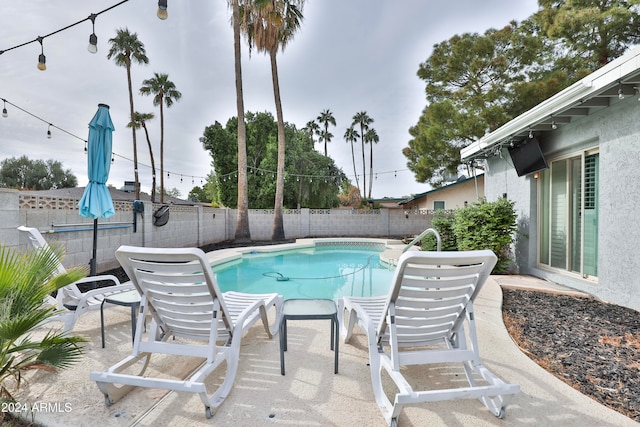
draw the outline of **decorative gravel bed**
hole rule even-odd
[[[531,359],[558,378],[584,394],[640,423],[640,312],[593,299],[526,290],[503,289],[503,317],[508,331],[515,342]]]

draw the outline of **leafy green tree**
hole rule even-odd
[[[143,80],[143,86],[139,89],[140,95],[153,95],[153,106],[159,106],[160,112],[160,196],[161,194],[160,203],[164,203],[163,197],[164,193],[164,113],[163,104],[170,108],[175,101],[180,101],[182,94],[176,88],[174,83],[168,79],[168,75],[164,74],[154,73],[154,78]]]
[[[332,112],[328,109],[324,109],[317,118],[318,122],[324,125],[324,130],[319,132],[318,134],[320,138],[318,139],[324,141],[324,155],[327,156],[327,143],[330,142],[333,136],[328,130],[329,124],[336,126],[336,121]]]
[[[224,206],[238,206],[238,200],[237,198],[239,193],[237,176],[238,172],[237,167],[238,160],[237,159],[238,152],[237,148],[237,118],[227,120],[226,128],[217,121],[212,125],[206,127],[200,140],[204,149],[209,151],[213,160],[213,166],[216,172],[216,178],[218,183],[219,195],[219,201]],[[245,150],[245,160],[246,158],[246,148]]]
[[[428,104],[417,124],[409,130],[412,138],[403,152],[409,161],[408,166],[416,175],[417,180],[437,187],[443,184],[446,173],[456,173],[460,165],[459,150],[552,94],[554,90],[573,83],[573,78],[578,75],[559,71],[566,63],[556,66],[550,65],[558,53],[541,35],[540,29],[530,20],[520,25],[514,21],[500,30],[490,29],[483,34],[469,33],[454,36],[450,39],[434,46],[433,54],[419,67],[418,76],[426,82],[425,91]],[[523,101],[517,97],[528,93],[534,95]],[[531,81],[541,82],[532,86]]]
[[[153,151],[147,127],[146,126],[146,122],[154,118],[153,113],[141,113],[136,111],[134,114],[134,119],[132,122],[128,123],[127,127],[135,127],[136,129],[143,128],[145,133],[146,139],[148,146],[151,164],[152,172],[152,178],[151,199],[152,203],[155,203],[156,187],[156,175],[155,162],[153,154]]]
[[[259,51],[268,53],[270,60],[278,130],[277,138],[278,144],[277,180],[274,207],[274,221],[272,235],[272,240],[278,241],[285,239],[283,220],[284,182],[285,156],[286,146],[284,124],[278,75],[278,70],[276,57],[279,49],[284,50],[300,27],[303,18],[302,11],[304,0],[256,0],[245,3],[244,13],[245,17],[243,29],[247,36],[250,47],[255,46]]]
[[[0,162],[0,186],[11,188],[35,190],[44,190],[62,188],[69,188],[76,187],[78,183],[76,176],[72,173],[70,169],[64,170],[61,162],[50,159],[46,161],[40,160],[29,160],[25,155],[18,158],[13,158],[5,159]]]
[[[365,131],[369,130],[369,125],[373,122],[373,118],[369,117],[365,110],[361,112],[357,113],[353,116],[352,126],[359,125],[360,127],[360,133],[362,153],[362,168],[363,172],[362,176],[363,182],[363,188],[361,193],[363,197],[366,196],[366,173],[365,150]]]
[[[127,79],[129,96],[130,116],[130,122],[135,122],[134,114],[135,114],[133,98],[131,75],[131,68],[132,62],[139,64],[147,64],[149,62],[144,45],[138,38],[137,33],[132,33],[126,28],[122,29],[118,29],[114,38],[109,39],[110,48],[106,59],[114,59],[117,66],[125,67],[127,74]],[[136,129],[133,125],[132,128],[134,166],[135,194],[136,199],[140,199],[140,189],[138,171],[137,144],[136,137]]]
[[[83,351],[80,345],[85,339],[64,334],[52,329],[43,336],[34,337],[35,330],[44,322],[54,315],[54,306],[44,303],[49,294],[85,276],[85,271],[81,269],[69,269],[66,274],[54,276],[63,252],[55,246],[23,254],[11,248],[0,246],[0,398],[13,400],[7,385],[7,380],[13,378],[19,386],[23,372],[35,369],[53,371],[66,368],[79,361]]]
[[[631,46],[640,43],[640,0],[539,0],[540,9],[533,17],[549,38],[562,41],[564,46],[569,50],[569,54],[587,60],[592,71],[620,56]]]
[[[298,206],[324,208],[338,206],[338,194],[341,186],[346,177],[330,158],[324,156],[313,149],[313,141],[308,131],[296,129],[295,125],[285,124],[285,135],[287,156],[285,166],[285,184],[283,206],[291,208]],[[277,166],[278,149],[277,144],[277,124],[270,113],[255,113],[247,112],[247,149],[250,167],[248,177],[250,206],[254,208],[269,209],[273,207],[273,199],[276,189],[275,171]],[[206,128],[204,134],[200,139],[205,149],[211,153],[216,174],[221,205],[233,206],[234,200],[236,156],[229,146],[235,137],[235,125],[237,118],[228,119],[225,128],[218,122]]]

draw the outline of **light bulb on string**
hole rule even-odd
[[[4,105],[2,112],[2,116],[5,118],[9,117],[8,116],[8,112],[6,108],[6,100],[3,99]]]
[[[162,20],[166,20],[168,18],[167,5],[168,1],[166,0],[159,0],[158,3],[157,17]]]
[[[52,134],[50,129],[52,125],[50,123],[48,126],[47,134],[47,138],[50,139],[52,138]]]
[[[40,43],[41,47],[41,53],[38,58],[38,63],[37,68],[42,71],[46,71],[46,56],[44,55],[43,48],[43,37],[39,36],[36,40]]]
[[[97,45],[97,37],[95,33],[95,18],[98,16],[95,14],[91,14],[89,17],[92,23],[92,33],[89,38],[89,40],[88,51],[93,54],[97,53],[98,50]]]

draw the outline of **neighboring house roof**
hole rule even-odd
[[[526,138],[530,132],[550,131],[557,127],[570,122],[576,117],[588,115],[599,109],[606,108],[619,101],[619,96],[635,96],[640,85],[640,47],[637,47],[541,103],[461,150],[461,157],[463,161],[485,156],[499,148],[512,142]]]
[[[72,188],[67,188],[32,191],[19,191],[24,194],[35,194],[43,196],[76,199],[81,199],[84,193],[85,187],[74,187]],[[132,201],[136,200],[134,192],[123,191],[112,187],[108,187],[112,200],[117,201]],[[169,204],[187,204],[192,205],[195,203],[164,195],[164,203]],[[140,193],[140,200],[147,201],[151,201],[150,195],[144,193]],[[157,197],[157,201],[159,204],[159,197]]]
[[[469,177],[461,176],[453,183],[436,188],[423,193],[417,194],[405,199],[398,203],[399,205],[403,205],[431,194],[439,192],[464,183],[468,181],[483,177],[484,174],[479,174],[474,177]]]

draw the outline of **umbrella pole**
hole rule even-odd
[[[93,230],[93,247],[92,258],[90,261],[90,276],[95,276],[96,274],[96,267],[97,245],[97,236],[98,222],[98,218],[94,219]]]

